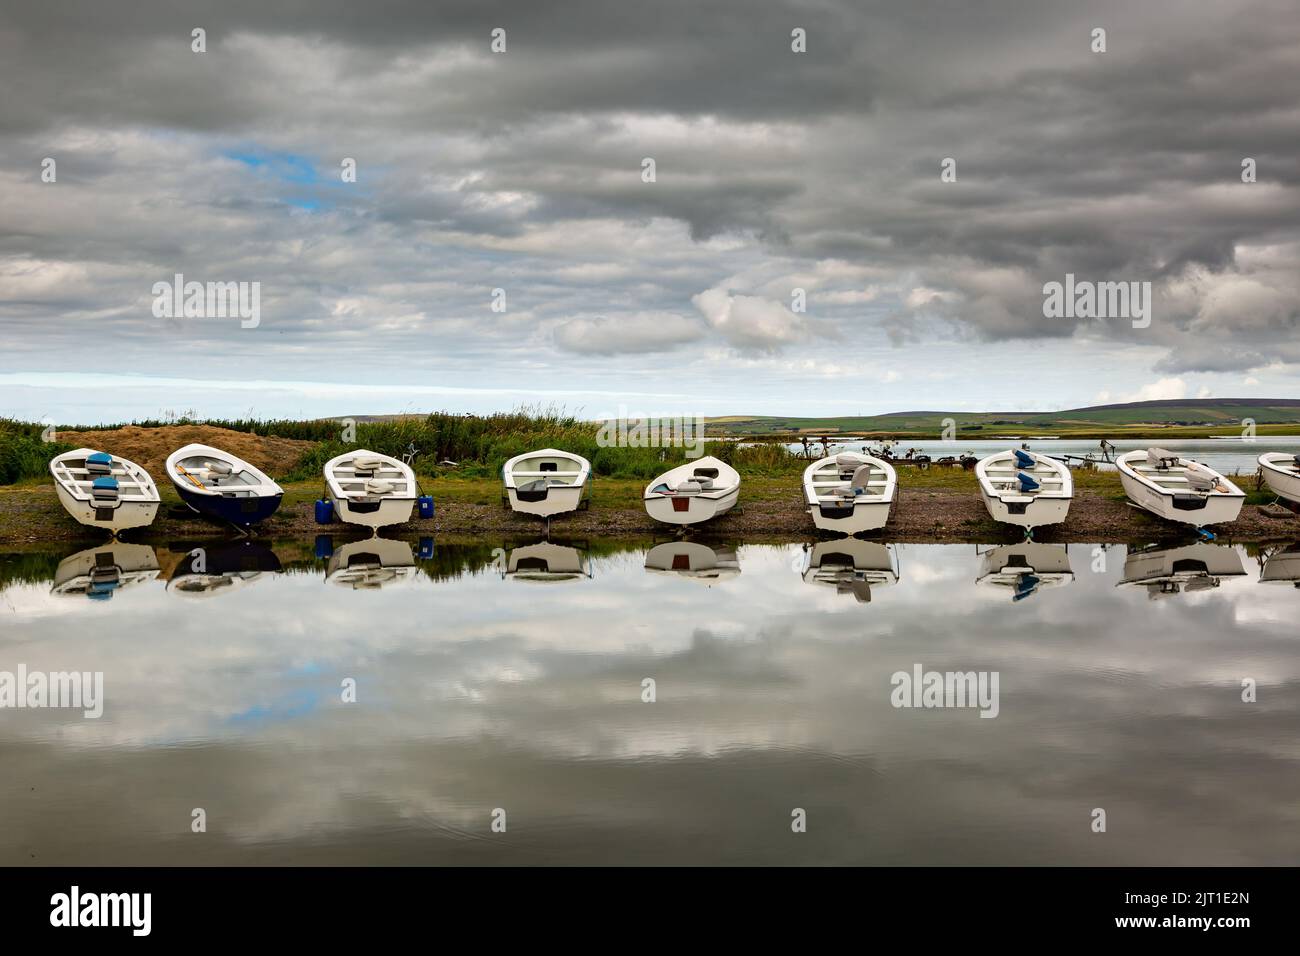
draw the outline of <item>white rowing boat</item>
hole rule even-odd
[[[896,472],[892,465],[876,457],[853,453],[843,453],[823,458],[810,464],[804,471],[803,484],[807,509],[817,528],[849,535],[882,528],[886,525],[898,488]]]
[[[591,475],[591,466],[588,460],[579,455],[555,449],[542,449],[511,458],[503,467],[504,488],[511,508],[516,512],[543,517],[549,517],[578,509]]]
[[[385,526],[404,523],[410,520],[418,494],[415,476],[410,466],[392,457],[362,449],[345,453],[330,460],[324,467],[327,495],[333,507],[333,515],[342,521],[376,529]]]
[[[740,476],[734,468],[715,457],[707,456],[672,469],[657,477],[646,487],[643,498],[647,514],[661,522],[680,525],[700,523],[723,514],[731,509],[737,502],[740,489]]]
[[[1068,467],[1062,461],[1021,449],[1011,449],[986,457],[978,462],[975,469],[986,511],[997,521],[1029,529],[1064,522],[1073,496],[1073,479]]]
[[[1300,455],[1281,453],[1267,453],[1259,456],[1258,461],[1261,474],[1267,486],[1279,497],[1295,503],[1300,503]]]
[[[107,530],[116,536],[123,530],[150,525],[155,518],[160,504],[159,492],[151,476],[140,466],[126,459],[91,449],[84,448],[54,456],[49,466],[60,502],[71,515],[82,524]]]
[[[283,489],[261,470],[232,454],[204,444],[189,444],[175,451],[167,458],[165,471],[183,502],[196,513],[245,528],[260,523],[277,510],[283,498]]]
[[[1134,504],[1162,518],[1203,527],[1237,520],[1244,502],[1245,493],[1221,474],[1208,466],[1160,448],[1132,451],[1120,456],[1116,462],[1125,492]]]

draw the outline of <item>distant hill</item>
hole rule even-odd
[[[995,411],[978,413],[931,411],[909,411],[874,415],[807,418],[772,416],[731,416],[709,419],[710,431],[718,434],[741,435],[816,434],[832,433],[936,434],[942,430],[945,418],[953,418],[962,437],[1008,434],[1091,434],[1119,430],[1146,430],[1176,427],[1205,430],[1240,429],[1244,419],[1252,419],[1258,427],[1300,425],[1300,399],[1224,398],[1188,400],[1162,400],[1093,406],[1052,412]]]

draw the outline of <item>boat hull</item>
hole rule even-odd
[[[1300,551],[1289,551],[1272,555],[1266,561],[1260,575],[1260,581],[1264,583],[1285,583],[1300,587]]]
[[[1134,504],[1153,514],[1166,520],[1201,527],[1235,521],[1239,516],[1245,496],[1214,495],[1205,497],[1204,505],[1193,510],[1175,508],[1173,495],[1159,491],[1121,468],[1119,472],[1125,493]]]
[[[886,526],[889,518],[892,502],[882,501],[878,502],[858,502],[849,509],[842,509],[842,513],[830,512],[819,505],[810,505],[809,509],[815,528],[850,535],[860,532],[878,530]]]
[[[283,499],[283,494],[246,497],[230,497],[201,494],[185,488],[181,483],[173,482],[178,495],[187,506],[203,516],[242,527],[249,527],[267,519],[277,511]]]
[[[333,503],[334,513],[337,519],[343,522],[371,528],[379,528],[409,522],[416,503],[414,498],[384,498],[374,502],[360,502],[337,496],[331,492],[330,499]]]
[[[527,500],[521,499],[517,488],[507,487],[509,505],[513,511],[540,517],[549,517],[577,510],[580,504],[584,486],[553,485],[547,488],[545,497],[540,500]]]
[[[701,495],[687,496],[654,496],[645,498],[645,508],[650,517],[663,523],[679,525],[685,525],[701,523],[723,515],[737,503],[739,492],[738,487],[720,497],[714,498]],[[679,504],[675,507],[674,502],[687,502],[684,508]]]
[[[1240,577],[1247,574],[1236,548],[1201,543],[1176,548],[1130,551],[1126,556],[1120,584],[1145,586],[1174,583],[1182,585],[1194,579],[1217,580],[1224,577]]]
[[[1069,584],[1074,578],[1067,546],[1031,542],[997,547],[984,554],[976,584],[1000,587],[1013,591],[1012,602],[1018,602],[1044,589]]]
[[[376,537],[348,543],[334,552],[327,565],[326,579],[329,583],[357,590],[377,590],[387,585],[410,580],[417,572],[415,557],[409,544],[403,541]]]
[[[584,579],[589,576],[584,564],[583,553],[574,547],[559,545],[546,541],[512,549],[508,555],[505,576],[517,581],[543,583],[548,583]]]
[[[662,574],[670,574],[709,585],[741,574],[735,552],[729,549],[712,547],[695,542],[681,540],[658,545],[648,551],[645,558],[646,571]]]
[[[1259,463],[1262,476],[1265,483],[1270,490],[1279,497],[1300,504],[1300,475],[1292,474],[1282,470],[1261,459]]]
[[[1025,504],[1023,512],[1013,508],[1013,504],[998,496],[985,492],[983,496],[985,507],[991,517],[1000,522],[1027,528],[1041,527],[1064,522],[1067,517],[1071,498],[1035,497]]]
[[[121,501],[111,507],[97,507],[93,502],[79,499],[70,494],[61,484],[56,482],[55,486],[60,502],[72,517],[83,525],[107,530],[115,535],[123,531],[152,524],[155,519],[160,501]]]
[[[152,546],[114,541],[103,546],[89,549],[71,555],[60,562],[54,576],[52,594],[70,596],[83,596],[93,600],[108,600],[119,590],[132,585],[155,580],[160,574],[160,564]]]

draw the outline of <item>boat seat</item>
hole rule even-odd
[[[1022,450],[1016,449],[1013,453],[1014,460],[1017,466],[1021,468],[1032,468],[1037,463],[1033,457]]]
[[[688,480],[679,483],[674,487],[668,490],[677,495],[695,495],[700,493],[702,489],[701,483],[697,481]]]
[[[1039,482],[1024,472],[1019,472],[1017,475],[1021,492],[1028,492],[1038,490],[1042,487]]]
[[[211,475],[216,476],[228,476],[234,474],[234,469],[229,463],[222,461],[209,461],[204,464]]]
[[[365,482],[365,491],[369,494],[387,494],[393,492],[397,486],[391,481],[380,479],[370,479]]]
[[[815,488],[832,487],[843,486],[845,479],[837,480],[815,481],[810,482],[811,486]],[[869,480],[863,487],[884,487],[889,483],[883,478]]]
[[[857,493],[852,487],[838,486],[831,489],[821,496],[824,498],[834,498],[853,499],[857,497]]]
[[[112,457],[106,453],[97,452],[88,456],[85,460],[85,468],[87,472],[91,474],[106,475],[111,473],[112,467]]]
[[[355,472],[374,472],[384,467],[386,463],[384,459],[370,457],[353,459],[351,463]]]
[[[110,476],[105,476],[94,479],[91,490],[92,498],[99,500],[113,500],[117,498],[119,493],[119,485],[117,480]]]

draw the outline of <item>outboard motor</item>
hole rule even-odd
[[[1218,490],[1218,477],[1200,465],[1195,463],[1186,467],[1185,474],[1189,487],[1194,491],[1203,492]]]
[[[1168,450],[1156,447],[1150,447],[1147,452],[1147,462],[1149,466],[1159,469],[1168,469],[1177,467],[1179,460],[1179,456]]]

